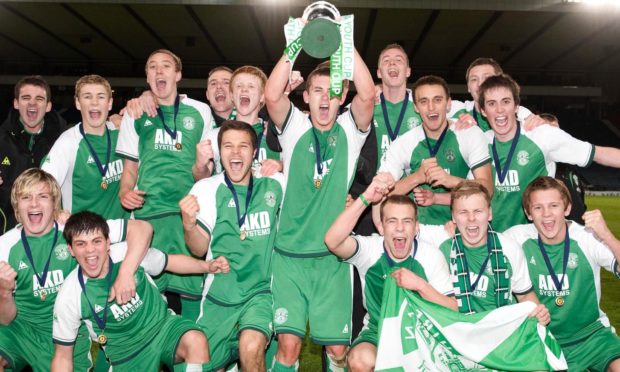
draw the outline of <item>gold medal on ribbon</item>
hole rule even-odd
[[[100,185],[103,190],[107,190],[108,186],[108,185],[107,181],[103,180]]]
[[[182,145],[181,143],[177,143],[176,142],[175,147],[177,150],[181,150],[182,149]]]
[[[103,334],[100,334],[98,337],[98,343],[101,345],[105,345],[107,342],[107,336]]]
[[[322,183],[321,179],[315,179],[314,181],[314,185],[316,189],[320,189],[320,188],[322,184]]]
[[[46,297],[46,295],[44,291],[42,289],[40,292],[40,297],[41,301],[45,301]]]
[[[245,230],[241,230],[240,233],[240,238],[242,241],[246,239],[247,235]]]
[[[565,304],[565,302],[564,298],[560,296],[561,297],[557,297],[555,301],[556,306],[561,307]]]

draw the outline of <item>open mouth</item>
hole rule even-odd
[[[93,270],[97,269],[99,261],[99,257],[97,256],[89,256],[85,257],[85,263],[87,267],[89,270]]]
[[[225,102],[226,100],[226,95],[222,92],[218,92],[220,93],[216,93],[215,100],[216,102],[221,103]]]
[[[230,162],[230,166],[232,171],[238,172],[242,170],[243,166],[243,162],[239,159],[232,159]]]
[[[166,80],[162,79],[157,79],[156,82],[156,86],[158,90],[163,90],[165,89],[167,84]]]
[[[500,127],[506,126],[508,122],[508,120],[507,116],[497,116],[495,119],[495,124]]]
[[[396,250],[402,250],[406,249],[406,238],[402,237],[397,237],[393,238],[393,245]]]
[[[29,212],[28,214],[28,218],[29,222],[33,224],[37,224],[41,223],[43,215],[42,212],[38,211],[33,211],[35,212]]]
[[[91,110],[87,113],[89,113],[89,116],[92,121],[97,121],[101,119],[102,114],[100,110]]]
[[[249,106],[250,104],[250,100],[249,96],[247,96],[241,95],[239,101],[241,106]]]
[[[555,221],[553,220],[543,220],[541,226],[542,224],[543,229],[547,231],[553,231],[553,230],[555,226]]]
[[[324,120],[328,119],[329,115],[329,104],[323,104],[319,106],[319,117],[323,120]]]
[[[29,121],[34,121],[37,119],[38,115],[38,110],[33,108],[29,108],[26,114]]]
[[[427,115],[427,118],[431,121],[435,122],[439,120],[440,116],[438,113],[431,113]]]
[[[391,78],[395,78],[399,76],[399,71],[396,69],[388,69],[388,74]]]

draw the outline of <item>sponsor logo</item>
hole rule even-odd
[[[149,120],[147,119],[144,124],[144,127],[151,126],[154,124]]]
[[[228,208],[236,208],[236,206],[235,202],[233,198],[231,198],[228,204]]]
[[[96,313],[98,313],[104,310],[105,309],[101,306],[97,304],[95,304],[94,309]]]
[[[91,164],[95,163],[95,162],[94,158],[90,155],[89,155],[87,160],[87,164]]]
[[[532,256],[529,262],[530,262],[531,265],[536,265],[536,262],[534,257]]]
[[[18,268],[18,270],[23,270],[28,268],[28,266],[22,261],[20,261]]]
[[[5,156],[5,157],[2,162],[2,165],[9,166],[11,165],[10,158],[9,160],[8,156]],[[48,160],[47,156],[46,159],[47,160]]]

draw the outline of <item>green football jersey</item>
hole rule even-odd
[[[522,207],[522,196],[528,184],[540,176],[555,176],[556,162],[567,163],[584,167],[590,164],[594,156],[594,146],[586,142],[575,139],[567,133],[558,128],[546,124],[529,131],[521,132],[505,175],[505,179],[500,181],[497,168],[504,169],[514,139],[506,142],[495,141],[499,162],[492,158],[492,174],[495,187],[492,200],[493,219],[492,224],[495,230],[501,232],[515,225],[527,223],[527,219]],[[489,145],[489,151],[492,155],[494,137],[493,132],[486,132]]]
[[[41,168],[52,175],[58,182],[61,187],[63,209],[76,213],[84,210],[88,210],[99,214],[107,219],[129,218],[129,212],[123,209],[118,197],[123,169],[123,160],[115,152],[119,131],[108,121],[106,124],[110,139],[109,147],[106,133],[101,136],[85,133],[86,140],[79,130],[82,124],[78,124],[63,133],[57,140],[47,156],[42,161]],[[99,160],[101,165],[106,171],[103,177],[96,163],[95,157]],[[92,146],[95,156],[91,153],[88,144]],[[106,186],[101,186],[104,181]]]
[[[340,115],[330,130],[320,131],[313,127],[310,118],[292,105],[279,138],[282,149],[282,157],[287,184],[280,218],[280,222],[274,249],[285,255],[301,257],[314,257],[331,255],[324,243],[324,235],[332,223],[344,208],[347,195],[355,173],[358,156],[367,136],[357,128],[350,110]],[[315,136],[319,144],[318,149],[315,143]],[[321,159],[318,166],[317,158]],[[320,156],[316,155],[320,149]]]
[[[381,103],[376,103],[374,107],[373,120],[377,142],[378,156],[377,164],[381,164],[385,157],[387,151],[392,142],[386,123],[385,116],[387,114],[389,124],[393,134],[397,137],[422,124],[421,118],[414,108],[411,90],[407,89],[407,100],[396,103],[385,100],[386,111],[384,111]],[[398,120],[403,109],[405,109],[400,127],[398,129]]]
[[[165,130],[163,123],[159,116],[149,117],[144,113],[141,118],[134,120],[128,115],[124,115],[116,151],[122,157],[139,162],[137,188],[146,192],[145,202],[143,207],[134,211],[135,218],[146,219],[180,213],[178,203],[187,193],[194,183],[192,168],[196,158],[196,145],[203,139],[207,139],[207,134],[215,125],[208,105],[182,96],[176,117],[176,139]],[[175,125],[175,107],[159,105],[167,126],[173,131]]]
[[[197,197],[200,208],[197,219],[199,224],[211,237],[207,259],[225,256],[230,265],[230,272],[226,274],[208,274],[205,278],[203,295],[214,302],[229,305],[241,304],[256,294],[270,292],[271,268],[271,259],[276,231],[277,217],[283,196],[284,184],[283,174],[278,173],[270,177],[254,177],[251,197],[246,214],[246,200],[248,195],[248,186],[233,185],[237,195],[239,215],[247,214],[240,229],[237,214],[237,205],[232,193],[226,184],[223,173],[197,182],[189,193]]]
[[[609,319],[600,308],[601,286],[600,271],[601,267],[620,277],[617,271],[618,264],[609,248],[595,238],[584,226],[571,222],[568,229],[570,239],[569,252],[566,263],[566,272],[563,268],[564,256],[564,242],[556,245],[544,245],[549,261],[558,280],[562,282],[561,288],[558,289],[548,269],[541,249],[538,244],[538,232],[533,224],[515,226],[504,232],[522,246],[532,282],[538,298],[550,311],[551,321],[548,327],[561,345],[572,344],[583,339],[602,327],[610,327]]]
[[[17,310],[17,315],[15,321],[30,323],[33,327],[51,335],[52,327],[53,304],[62,285],[68,275],[76,266],[76,262],[69,252],[66,242],[62,235],[63,226],[59,225],[57,231],[54,227],[47,233],[38,237],[26,236],[32,256],[32,262],[28,257],[21,239],[21,225],[19,225],[0,237],[0,261],[6,262],[17,272],[16,287],[14,294],[14,299]],[[126,224],[124,220],[108,221],[110,228],[110,240],[117,242],[125,238]],[[42,276],[48,257],[50,257],[47,276],[41,285],[36,275]]]
[[[380,236],[354,236],[357,242],[357,249],[354,255],[346,260],[357,267],[364,288],[363,293],[364,305],[368,312],[371,323],[377,327],[380,316],[384,284],[387,277],[394,269],[405,268],[413,272],[425,280],[439,292],[445,295],[452,295],[453,291],[448,268],[440,253],[436,248],[419,242],[415,258],[413,250],[408,258],[400,262],[394,262],[386,253],[384,247],[384,238]]]
[[[452,123],[448,128],[436,155],[438,164],[450,174],[465,179],[471,171],[488,163],[490,159],[484,135],[479,128],[473,127],[463,130],[454,130]],[[381,172],[390,172],[396,181],[403,178],[418,170],[423,160],[431,157],[423,126],[418,126],[400,137],[392,143],[380,168]],[[443,205],[434,205],[425,207],[419,207],[419,222],[425,224],[443,224],[451,219],[449,206]],[[442,187],[432,187],[424,183],[420,187],[437,192],[450,192]],[[428,141],[433,149],[436,145],[437,140],[428,138]]]
[[[496,293],[497,285],[491,262],[487,261],[489,255],[486,243],[481,247],[461,247],[464,253],[469,271],[469,281],[473,288],[471,298],[471,310],[475,312],[487,311],[497,308],[497,298]],[[499,233],[496,234],[507,262],[505,276],[509,279],[510,287],[507,300],[508,304],[513,303],[516,299],[510,294],[524,294],[532,290],[532,285],[523,253],[516,242]],[[450,265],[451,250],[455,249],[455,238],[449,238],[438,247],[449,267]],[[455,294],[461,294],[458,285],[457,271],[454,267],[450,267]]]
[[[110,255],[113,263],[110,284],[106,278],[94,279],[83,276],[85,292],[78,280],[79,267],[69,274],[58,296],[54,309],[53,335],[54,343],[64,345],[72,345],[75,341],[81,322],[85,324],[93,341],[97,341],[99,335],[105,335],[108,341],[104,347],[107,356],[114,365],[137,355],[155,336],[159,331],[164,318],[172,315],[167,308],[167,304],[155,284],[145,270],[152,275],[157,275],[165,269],[166,257],[161,251],[150,249],[134,276],[136,281],[136,295],[126,304],[120,305],[113,301],[108,303],[109,287],[114,281],[126,252],[126,243],[111,246]],[[107,310],[105,326],[103,332],[94,316],[93,310],[101,320]]]

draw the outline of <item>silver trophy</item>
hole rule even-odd
[[[303,13],[302,18],[306,23],[301,33],[301,45],[308,55],[318,59],[328,58],[337,51],[341,43],[341,35],[337,21],[340,17],[340,13],[336,7],[327,1],[317,1],[306,7]]]

